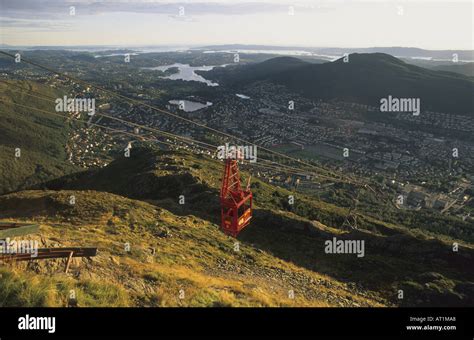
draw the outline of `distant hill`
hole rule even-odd
[[[338,99],[376,106],[380,106],[380,99],[388,96],[421,99],[421,109],[467,115],[474,115],[474,82],[471,78],[453,73],[434,71],[406,63],[390,55],[379,53],[372,54],[351,54],[347,63],[343,62],[342,58],[330,63],[317,64],[299,63],[293,58],[276,58],[257,65],[244,66],[228,70],[227,74],[222,70],[217,76],[221,82],[232,85],[243,86],[246,82],[267,81],[283,85],[310,98],[327,100]],[[209,72],[210,77],[216,74]]]
[[[286,50],[290,51],[297,50],[306,50],[310,49],[311,50],[315,48],[307,48],[291,46],[264,45],[250,44],[249,45],[245,44],[225,44],[223,45],[211,45],[198,47],[192,49],[199,50],[214,50],[218,51],[229,50]]]
[[[270,79],[276,74],[287,71],[290,71],[300,67],[310,65],[310,63],[294,57],[275,57],[259,63],[255,63],[239,67],[220,68],[216,68],[205,73],[206,77],[216,79],[223,82],[227,85],[243,85],[257,81]]]
[[[229,50],[251,50],[260,51],[271,50],[290,51],[301,50],[313,53],[317,55],[336,56],[341,56],[347,53],[383,53],[398,57],[411,58],[420,58],[443,59],[450,60],[453,58],[453,54],[457,54],[460,60],[474,60],[474,50],[430,50],[412,47],[401,47],[397,46],[391,47],[378,47],[358,48],[336,47],[332,48],[316,47],[286,46],[264,45],[226,44],[228,45],[213,45],[200,47],[195,49],[220,51]]]
[[[429,50],[411,47],[371,47],[369,48],[325,48],[317,49],[318,52],[322,54],[335,55],[341,55],[345,53],[383,53],[398,57],[415,58],[421,58],[444,59],[450,60],[453,58],[453,54],[457,54],[460,60],[474,60],[474,51],[470,50]]]
[[[443,71],[452,72],[460,74],[471,77],[474,77],[474,63],[466,63],[462,64],[441,65],[433,67],[432,68],[433,70],[438,71]]]

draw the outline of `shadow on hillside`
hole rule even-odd
[[[187,216],[192,215],[215,224],[220,225],[220,215],[219,200],[217,199],[215,194],[207,193],[202,193],[191,197],[185,198],[185,203],[181,205],[175,201],[168,198],[159,200],[143,200],[164,209],[165,209],[178,216]]]
[[[305,221],[300,221],[291,217],[268,210],[255,210],[252,224],[242,231],[238,238],[243,242],[248,243],[286,261],[291,262],[298,266],[333,277],[340,281],[354,283],[375,291],[384,291],[387,298],[398,304],[395,299],[397,286],[408,282],[425,289],[425,285],[431,281],[425,277],[432,273],[436,284],[445,285],[440,289],[436,288],[425,300],[411,301],[410,305],[423,305],[428,299],[428,304],[468,305],[474,303],[474,269],[472,265],[474,258],[474,250],[462,247],[456,254],[449,245],[436,240],[421,240],[407,233],[399,233],[386,237],[356,230],[339,235],[333,234],[322,230]],[[365,240],[364,257],[359,257],[355,254],[330,254],[325,252],[325,242],[334,238],[352,240]],[[467,284],[467,288],[461,284],[450,288],[453,279]],[[464,296],[461,300],[459,296],[461,287]],[[437,292],[445,288],[445,292]],[[437,279],[435,274],[440,274]]]

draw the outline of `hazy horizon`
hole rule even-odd
[[[218,47],[230,45],[253,46],[259,46],[267,48],[275,47],[276,48],[284,48],[331,49],[345,48],[352,49],[375,49],[379,48],[381,49],[392,48],[419,49],[429,51],[474,51],[474,48],[470,49],[458,49],[454,48],[444,49],[430,49],[414,46],[358,46],[350,47],[339,45],[335,46],[293,45],[276,45],[254,44],[237,43],[229,42],[231,43],[209,44],[165,44],[161,45],[157,44],[135,44],[118,45],[96,44],[80,45],[76,44],[64,45],[44,45],[46,44],[38,45],[14,45],[2,43],[0,46],[7,46],[16,48],[21,47],[29,48],[36,47],[54,47],[58,48],[63,47],[79,48],[83,47],[87,47],[122,48],[129,48],[162,47],[191,48]]]
[[[412,47],[433,50],[473,50],[472,2],[468,0],[448,1],[435,1],[419,0],[411,2],[378,0],[355,0],[350,2],[322,0],[317,1],[305,0],[294,2],[283,0],[247,0],[243,1],[227,0],[178,1],[172,0],[95,1],[91,0],[66,1],[56,0],[0,0],[0,24],[1,30],[0,43],[15,46],[181,46],[198,46],[232,44],[302,47],[353,48],[386,47]]]

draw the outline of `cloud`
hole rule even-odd
[[[328,8],[316,6],[312,3],[305,4],[303,0],[299,3],[289,2],[282,0],[239,1],[233,0],[206,1],[198,0],[194,1],[152,0],[67,0],[0,0],[0,7],[2,14],[0,18],[0,27],[23,28],[28,26],[38,28],[53,29],[68,28],[67,22],[74,18],[79,18],[87,16],[95,16],[103,14],[124,13],[165,15],[172,20],[181,21],[197,21],[199,16],[208,15],[245,15],[279,13],[288,13],[290,5],[296,11],[300,10],[306,13],[313,11],[323,11]],[[75,8],[75,15],[71,17],[70,12],[71,5]]]
[[[59,30],[64,31],[71,30],[72,26],[71,22],[60,20],[55,20],[51,18],[45,19],[15,19],[0,17],[1,27],[5,28],[7,27],[11,28],[12,27],[20,29],[23,31],[29,31],[27,30],[36,31],[54,31]]]
[[[30,45],[43,44],[57,45],[68,44],[107,44],[111,41],[115,44],[206,44],[213,44],[235,42],[255,44],[333,46],[341,45],[351,47],[380,45],[385,46],[418,46],[428,48],[472,46],[472,17],[468,17],[472,10],[470,0],[248,0],[85,0],[0,0],[0,17],[1,39],[10,44]],[[401,16],[397,14],[399,4],[405,8],[405,14]],[[69,16],[70,6],[75,6],[76,16]],[[290,16],[290,5],[294,8],[295,16]],[[180,14],[180,6],[184,11],[184,16]]]
[[[22,1],[14,0],[0,0],[0,7],[2,11],[2,16],[12,18],[38,18],[42,19],[47,18],[57,18],[62,16],[69,15],[69,10],[70,6],[74,6],[76,11],[76,15],[93,15],[117,12],[142,13],[173,15],[178,15],[180,8],[184,8],[185,12],[191,15],[205,15],[209,14],[232,15],[237,15],[252,14],[264,12],[287,11],[290,4],[278,3],[273,3],[264,1],[258,2],[230,2],[226,1],[214,2],[183,1],[179,2],[149,1],[144,0],[138,1],[120,1],[116,0],[92,1],[82,0],[72,1],[44,0],[26,0]]]

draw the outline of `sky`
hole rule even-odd
[[[75,0],[0,0],[0,43],[19,46],[63,46],[92,45],[125,46],[158,45],[192,46],[222,44],[250,44],[313,47],[373,47],[398,46],[431,49],[474,49],[473,42],[473,0],[301,0],[297,1],[275,0],[206,0],[186,1],[164,0]]]

